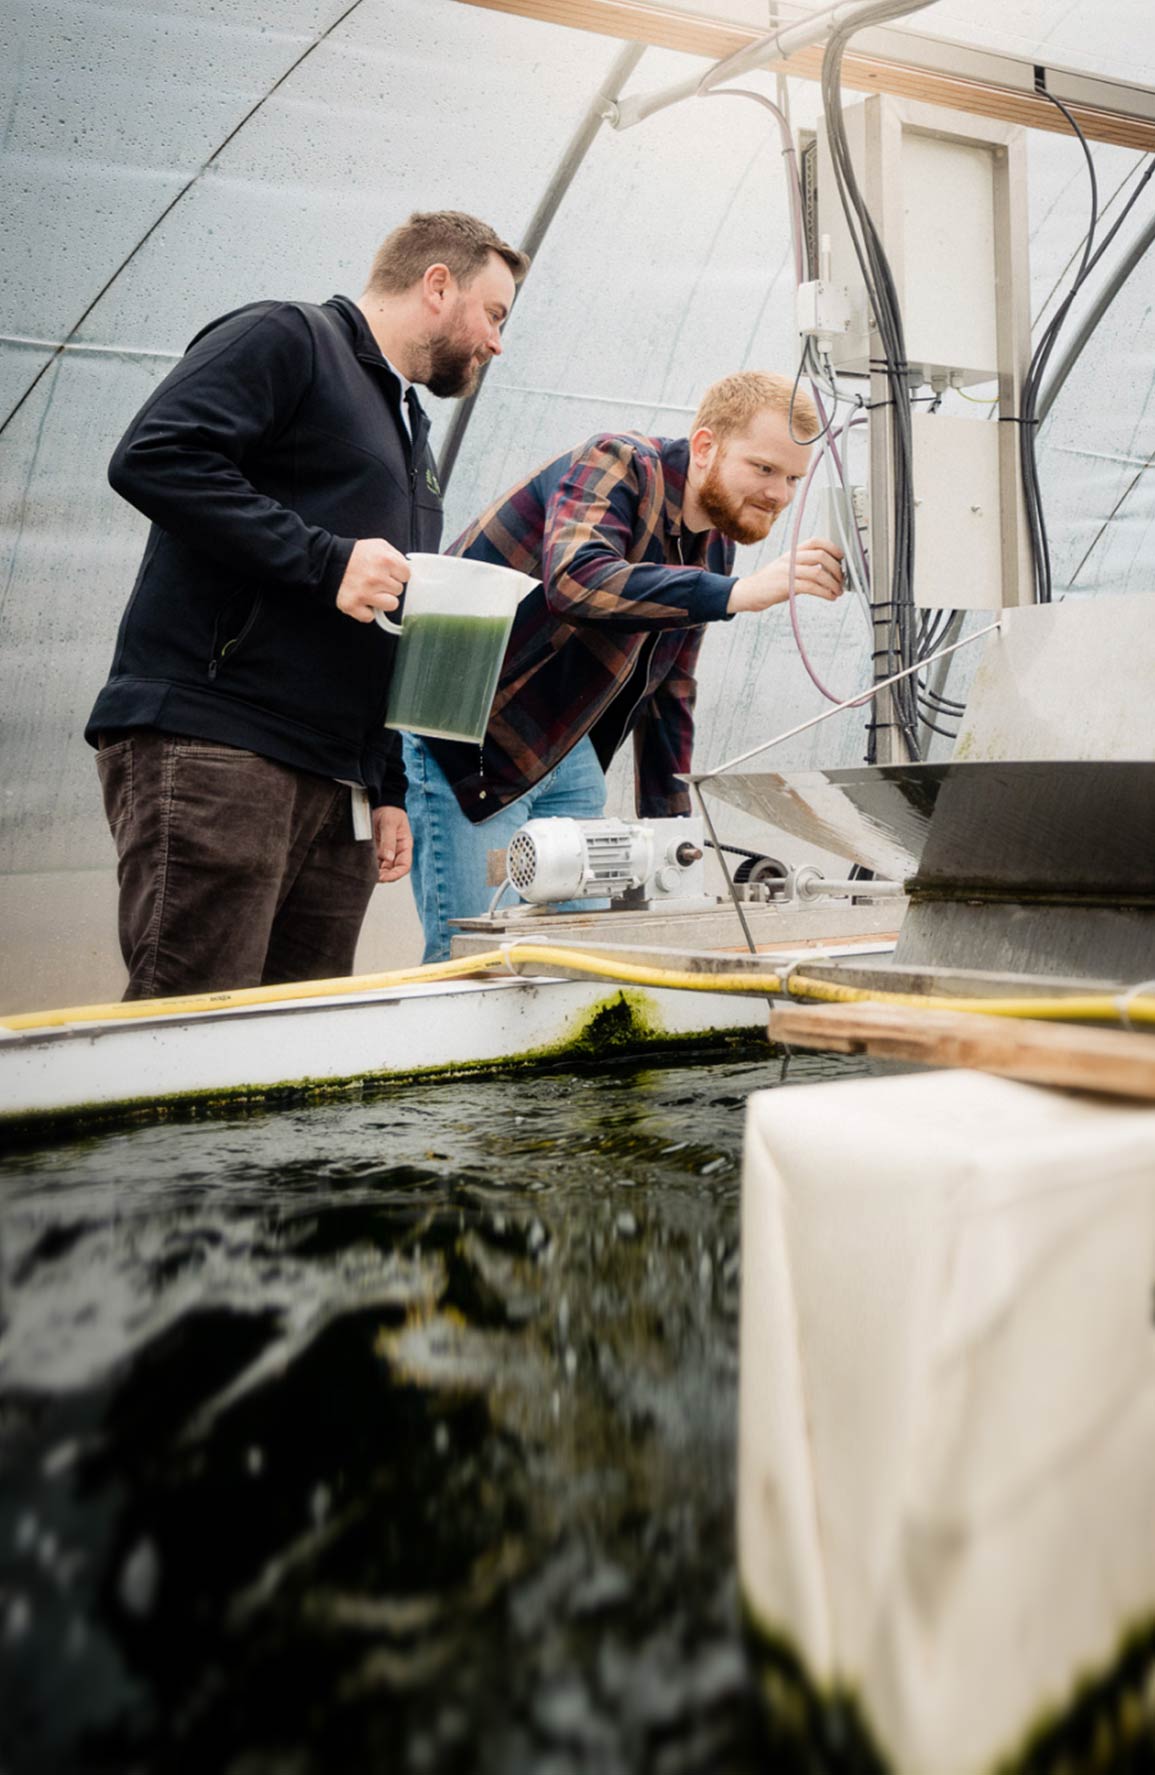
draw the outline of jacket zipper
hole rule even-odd
[[[210,680],[215,680],[220,666],[247,636],[252,628],[260,609],[261,601],[259,595],[254,601],[245,621],[237,634],[229,639],[215,652],[209,663],[208,674]]]
[[[408,452],[410,457],[409,480],[410,499],[408,517],[408,543],[407,552],[412,552],[416,527],[416,489],[418,469],[418,441],[408,432],[403,420],[399,428],[403,434],[409,438]],[[384,727],[388,706],[388,691],[380,708],[380,725]],[[424,449],[424,440],[422,440],[422,454]]]

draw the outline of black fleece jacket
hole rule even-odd
[[[143,726],[243,747],[297,768],[366,785],[373,805],[404,805],[405,778],[398,735],[382,726],[396,642],[376,624],[357,623],[334,603],[355,540],[382,536],[403,552],[437,552],[442,523],[440,490],[424,414],[412,443],[401,417],[400,388],[356,303],[338,295],[323,305],[263,301],[235,311],[205,328],[137,415],[114,454],[108,475],[115,490],[153,521],[134,590],[120,625],[110,678],[97,698],[85,735]]]

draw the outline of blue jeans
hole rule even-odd
[[[470,821],[461,810],[452,789],[431,751],[418,737],[403,734],[405,762],[409,780],[406,807],[414,837],[413,889],[426,940],[424,963],[447,959],[451,934],[446,920],[484,915],[497,891],[487,883],[487,853],[507,849],[513,834],[530,818],[561,816],[588,819],[604,815],[606,780],[589,737],[582,740],[556,767],[526,793],[478,825]],[[565,903],[572,908],[588,911],[607,904],[604,899]]]

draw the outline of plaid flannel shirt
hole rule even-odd
[[[467,817],[479,823],[537,783],[588,733],[604,769],[628,733],[634,736],[636,799],[640,816],[661,817],[689,812],[689,794],[676,775],[691,768],[696,661],[706,622],[723,619],[732,586],[733,545],[712,529],[693,564],[681,562],[682,516],[689,442],[607,433],[544,465],[484,512],[446,551],[519,569],[540,583],[519,603],[483,747],[428,740]]]

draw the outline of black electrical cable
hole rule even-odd
[[[932,612],[925,609],[920,616],[918,628],[918,650],[920,658],[933,652],[946,632],[953,612],[945,611]]]
[[[1126,201],[1122,210],[1100,243],[1088,265],[1088,273],[1093,270],[1115,237],[1155,172],[1155,156],[1150,156],[1139,183]],[[1060,289],[1071,267],[1084,253],[1085,235],[1074,248],[1039,310],[1039,321]],[[1143,155],[1140,156],[1102,207],[1100,217],[1101,222],[1124,188],[1143,166]]]
[[[1084,284],[1111,245],[1155,173],[1155,155],[1149,159],[1140,181],[1095,249],[1091,251],[1098,222],[1097,185],[1089,148],[1077,121],[1068,108],[1037,81],[1036,89],[1060,110],[1079,139],[1087,160],[1091,189],[1091,218],[1074,282],[1041,339],[1036,354],[1042,360],[1038,365],[1033,358],[1024,386],[1020,435],[1020,458],[1031,536],[1036,595],[1041,601],[1050,601],[1052,593],[1051,569],[1037,469],[1036,448],[1038,424],[1037,403],[1044,383],[1044,373],[1060,328],[1080,287]],[[1077,578],[1082,561],[1071,578]]]
[[[946,697],[924,681],[922,674],[917,674],[915,680],[917,687],[916,693],[923,729],[953,741],[957,739],[959,730],[937,725],[936,716],[947,722],[959,720],[965,712],[966,704]],[[925,659],[939,648],[951,635],[952,628],[960,616],[958,612],[947,610],[933,612],[927,610],[922,612],[919,623],[919,658]]]
[[[1080,262],[1070,286],[1038,342],[1023,382],[1018,416],[1020,466],[1031,549],[1035,601],[1048,604],[1052,599],[1053,579],[1037,461],[1037,399],[1052,351],[1074,299],[1100,254],[1094,250],[1099,217],[1097,177],[1089,145],[1077,119],[1062,101],[1047,91],[1043,71],[1039,69],[1034,89],[1060,111],[1079,141],[1086,163],[1090,187],[1090,217]],[[1147,180],[1142,181],[1106,239],[1112,238]]]
[[[939,727],[924,711],[921,717],[921,726],[929,731],[939,735],[949,740],[957,740],[959,729],[950,730]]]
[[[919,625],[919,657],[920,661],[937,650],[946,640],[952,624],[960,614],[956,610],[945,609],[937,611],[924,611]]]
[[[918,697],[921,705],[933,708],[946,719],[955,719],[964,712],[965,706],[941,697],[940,693],[928,686],[924,685],[919,688]]]
[[[920,690],[920,694],[933,701],[945,710],[961,713],[965,709],[965,704],[947,697],[940,691],[924,685]]]
[[[1088,260],[1084,276],[1089,275],[1094,269],[1118,233],[1146,186],[1155,174],[1155,155],[1152,155],[1142,177],[1117,218],[1100,242],[1092,257]]]
[[[925,686],[920,693],[920,700],[926,705],[932,706],[946,717],[951,718],[963,715],[966,705],[951,699],[944,698],[937,692]]]
[[[926,0],[886,0],[867,15],[859,15],[831,33],[822,67],[822,98],[834,175],[882,349],[878,366],[885,374],[892,411],[889,433],[893,495],[891,597],[886,603],[875,601],[876,617],[888,602],[891,615],[880,622],[882,646],[876,652],[887,659],[889,676],[899,663],[904,668],[915,662],[913,582],[913,497],[910,369],[907,363],[901,313],[893,275],[880,237],[864,201],[852,165],[841,106],[840,77],[843,54],[852,35],[867,24],[880,24],[917,10]],[[917,686],[908,678],[892,688],[892,705],[897,725],[913,758],[920,755]],[[869,727],[868,759],[877,757],[873,735],[879,723]]]
[[[794,409],[800,383],[804,374],[808,374],[808,353],[804,350],[801,357],[791,390],[787,414],[787,425],[791,441],[801,446],[806,447],[818,442],[831,431],[837,413],[832,411],[826,422],[819,431],[809,437],[803,438],[796,435],[793,425]]]
[[[809,380],[817,384],[828,398],[834,402],[863,409],[867,404],[859,393],[845,394],[835,385],[831,368],[824,369],[818,358],[813,338],[807,336],[803,352],[803,370]]]

